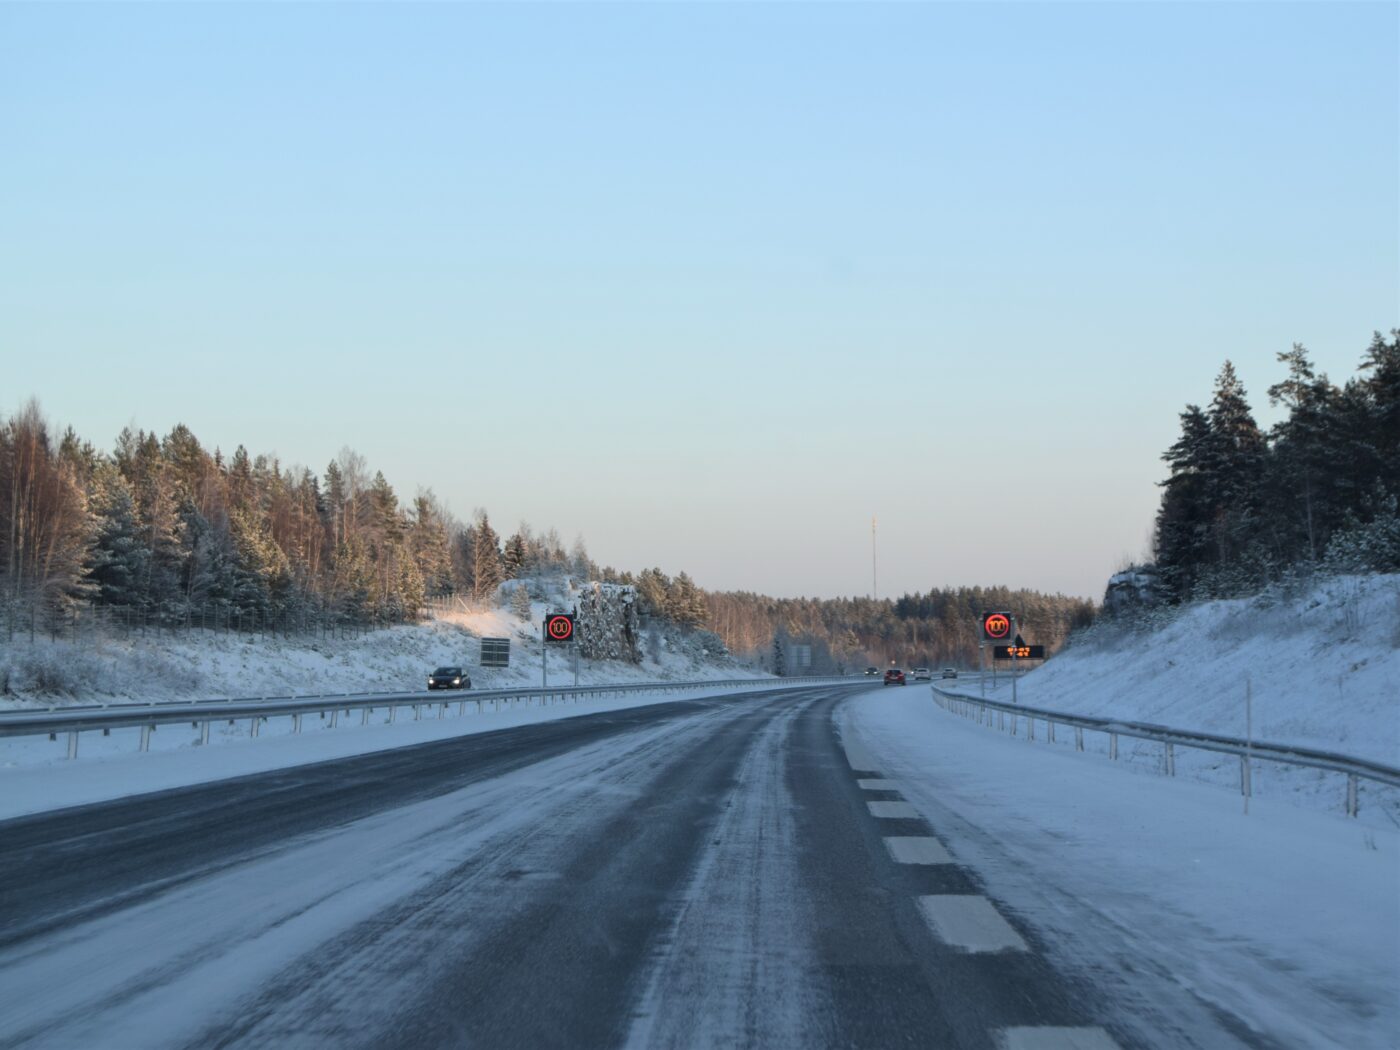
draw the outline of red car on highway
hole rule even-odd
[[[895,668],[886,671],[884,675],[883,685],[897,684],[902,686],[906,685],[905,674],[901,669]]]

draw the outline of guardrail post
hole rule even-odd
[[[421,718],[421,705],[417,703],[413,704],[414,716],[414,721],[419,721]]]
[[[340,713],[340,708],[333,709],[331,713],[330,728],[336,728],[338,725],[338,720]]]
[[[139,750],[145,752],[149,751],[149,744],[151,728],[150,724],[141,726]]]
[[[1115,733],[1109,733],[1109,756],[1112,761],[1118,759],[1118,735]]]
[[[1174,747],[1173,743],[1169,741],[1165,743],[1165,756],[1166,775],[1171,776],[1175,776]]]
[[[368,725],[370,717],[372,711],[372,707],[367,707],[362,710],[362,716],[361,725]]]
[[[1047,720],[1047,734],[1048,742],[1053,743],[1055,742],[1055,724],[1052,720]]]
[[[1082,727],[1075,727],[1076,751],[1084,751],[1083,732]]]
[[[76,759],[78,751],[78,731],[69,731],[68,738],[67,758],[71,760]]]
[[[300,734],[301,730],[302,716],[300,712],[293,714],[293,725],[294,733]]]
[[[1351,817],[1357,817],[1359,812],[1358,782],[1358,778],[1356,774],[1347,774],[1347,815]]]
[[[1241,795],[1247,798],[1252,796],[1252,769],[1247,755],[1240,755],[1240,775]]]
[[[1028,716],[1028,740],[1034,742],[1035,738],[1034,723],[1035,720],[1033,716]]]
[[[459,709],[458,716],[460,717],[465,714],[465,708],[466,700],[461,700],[459,703]]]
[[[259,734],[260,718],[255,715],[250,721],[250,736],[254,738],[258,737]]]
[[[200,731],[200,745],[207,745],[209,741],[211,723],[207,719],[200,724],[201,733]]]
[[[389,706],[389,714],[388,723],[392,725],[395,721],[396,713],[396,706],[392,702]]]

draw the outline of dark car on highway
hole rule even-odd
[[[873,667],[868,667],[864,673],[868,676],[874,676],[879,674],[878,668],[871,666]]]
[[[428,676],[427,684],[429,690],[440,689],[462,689],[471,687],[471,680],[461,667],[448,666],[438,668]]]
[[[886,671],[884,675],[883,685],[897,684],[902,686],[906,685],[905,673],[900,669],[894,668]]]

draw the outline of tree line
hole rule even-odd
[[[1277,355],[1287,374],[1268,389],[1269,404],[1286,409],[1286,416],[1265,432],[1257,424],[1238,374],[1228,359],[1216,379],[1212,399],[1206,409],[1190,403],[1180,415],[1181,434],[1162,459],[1170,466],[1154,528],[1154,559],[1163,597],[1172,602],[1252,594],[1271,583],[1318,571],[1400,572],[1400,352],[1400,330],[1391,329],[1388,340],[1378,331],[1362,356],[1357,374],[1339,386],[1317,371],[1303,345]]]
[[[81,602],[126,609],[173,621],[198,608],[264,619],[312,613],[343,622],[382,623],[414,619],[429,596],[453,594],[480,601],[494,597],[501,582],[515,577],[569,571],[587,574],[595,569],[580,541],[567,551],[554,529],[538,536],[525,524],[503,541],[482,510],[467,524],[456,521],[429,489],[403,503],[380,471],[371,473],[363,457],[347,448],[319,476],[306,468],[284,468],[275,457],[252,456],[240,445],[231,456],[204,448],[187,426],[178,425],[165,435],[125,428],[110,452],[98,449],[71,430],[54,435],[36,402],[0,422],[0,609],[20,616],[61,617]]]
[[[866,661],[966,665],[976,660],[976,620],[989,607],[1015,609],[1037,641],[1057,646],[1074,626],[1092,616],[1093,606],[1082,600],[1000,588],[937,590],[896,599],[776,599],[745,592],[705,592],[685,571],[672,576],[653,566],[635,573],[596,565],[580,538],[567,549],[554,529],[538,534],[525,523],[503,538],[482,510],[466,523],[456,520],[429,489],[406,501],[357,453],[346,448],[319,474],[237,447],[231,455],[206,448],[183,423],[164,434],[124,428],[110,451],[99,449],[69,428],[56,435],[33,401],[0,423],[0,613],[29,622],[65,617],[84,603],[175,623],[209,613],[243,623],[314,617],[321,623],[368,624],[412,621],[431,597],[450,595],[481,604],[497,601],[507,580],[529,581],[508,591],[511,607],[528,616],[528,597],[546,593],[539,581],[558,575],[633,586],[639,615],[694,631],[710,628],[730,651],[767,663],[775,636],[813,645],[818,660],[853,667]]]
[[[871,662],[878,666],[974,667],[978,664],[981,616],[988,611],[1007,610],[1016,614],[1025,640],[1057,650],[1073,630],[1093,622],[1097,606],[1087,599],[1002,587],[937,588],[891,600],[861,597],[777,599],[749,592],[707,593],[708,623],[732,651],[771,664],[784,652],[785,671],[792,672],[792,642],[813,646],[813,671],[820,672],[842,668],[848,671]]]

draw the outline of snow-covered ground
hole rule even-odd
[[[1293,600],[1259,599],[1212,602],[1187,607],[1169,623],[1150,634],[1098,629],[1016,682],[1018,702],[1039,708],[1144,722],[1239,737],[1246,736],[1246,694],[1250,694],[1254,740],[1307,746],[1400,766],[1400,575],[1329,579]],[[1253,787],[1256,798],[1288,798],[1293,804],[1336,811],[1343,807],[1345,783],[1338,774],[1260,762],[1254,766]],[[1240,771],[1236,757],[1177,748],[1177,777],[1194,778],[1238,790]],[[1400,791],[1362,782],[1362,817],[1400,825]],[[964,694],[1011,700],[1010,678],[1003,672],[994,684],[991,678],[934,683]],[[1122,762],[1154,770],[1162,765],[1161,745],[1122,740]],[[1091,732],[1084,739],[1090,752],[1106,752],[1107,740]],[[1058,743],[1070,747],[1073,738],[1063,730]]]
[[[439,665],[464,665],[477,689],[504,688],[541,681],[539,628],[541,604],[532,624],[500,609],[448,614],[422,624],[390,627],[347,639],[300,636],[290,638],[198,630],[130,638],[104,637],[0,644],[0,708],[100,702],[117,699],[150,700],[322,694],[371,691],[408,691],[423,688],[426,674]],[[649,654],[639,665],[618,661],[580,661],[579,680],[588,684],[757,677],[763,675],[726,657],[706,654],[692,637],[678,632],[661,635],[659,660]],[[478,667],[480,637],[511,638],[510,667],[497,669]],[[549,646],[550,682],[573,682],[573,662],[567,647]]]
[[[1400,575],[1331,578],[1292,600],[1269,598],[1211,602],[1190,606],[1160,631],[1138,634],[1099,631],[1081,644],[1074,644],[1018,682],[1019,701],[1032,705],[1244,736],[1246,684],[1252,689],[1253,729],[1256,739],[1334,750],[1390,764],[1400,764]]]
[[[1269,1046],[1389,1048],[1400,1046],[1400,837],[1395,827],[1376,827],[1259,798],[1245,817],[1238,796],[1217,787],[1157,776],[1150,771],[988,730],[936,707],[925,689],[865,693],[839,709],[842,734],[875,754],[881,775],[894,781],[956,858],[985,881],[988,893],[1038,932],[1057,967],[1083,975],[1124,1011],[1101,1021],[1135,1033],[1145,1045],[1213,1046],[1219,1030],[1189,1019],[1213,1016],[1236,1019]]]

